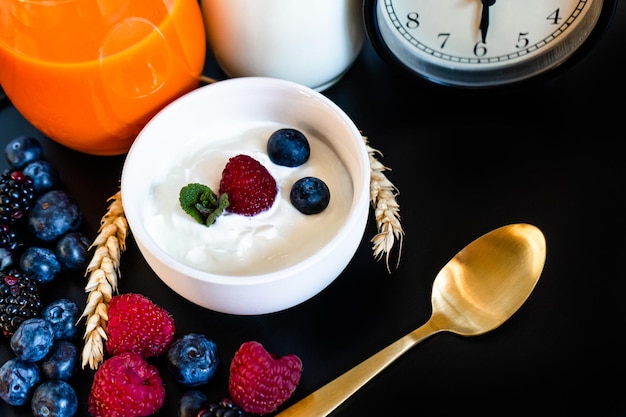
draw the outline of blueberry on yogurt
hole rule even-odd
[[[304,177],[295,182],[290,191],[290,200],[294,207],[303,214],[310,215],[319,213],[326,209],[330,200],[330,192],[328,187],[323,180],[316,177]]]
[[[308,141],[304,134],[298,130],[290,128],[284,128],[276,131],[270,135],[267,144],[267,152],[269,157],[272,162],[278,165],[290,167],[296,167],[302,165],[309,159],[310,153],[310,146]]]

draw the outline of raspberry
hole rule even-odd
[[[173,339],[175,331],[175,324],[173,319],[167,311],[154,303],[144,295],[135,293],[127,293],[116,295],[111,298],[109,305],[106,348],[112,356],[124,352],[132,352],[147,358],[160,355],[168,349]]]
[[[277,185],[275,180],[266,168],[258,161],[250,156],[239,154],[229,159],[222,173],[219,192],[220,194],[227,193],[229,204],[226,211],[247,216],[253,216],[267,210],[273,205],[277,192]]]
[[[283,356],[268,353],[260,343],[253,341],[243,343],[235,354],[231,362],[228,386],[229,393],[233,401],[246,412],[261,415],[273,412],[283,403],[290,398],[299,383],[303,367],[301,360],[297,356],[292,354]]]
[[[160,374],[156,368],[139,355],[129,352],[125,352],[111,357],[103,362],[95,372],[91,389],[88,398],[88,409],[91,416],[96,417],[133,417],[148,416],[155,413],[162,407],[165,397],[165,391]]]

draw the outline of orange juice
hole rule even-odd
[[[159,110],[174,99],[198,86],[206,55],[206,40],[201,11],[197,0],[56,0],[44,2],[40,0],[0,0],[0,83],[16,108],[25,118],[49,138],[77,151],[97,155],[113,155],[125,153],[140,130]]]

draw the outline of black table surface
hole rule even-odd
[[[323,93],[345,110],[381,154],[380,161],[391,169],[387,177],[398,187],[401,221],[406,234],[400,265],[389,274],[384,262],[374,260],[370,240],[376,231],[372,218],[353,261],[333,283],[314,298],[287,311],[257,316],[233,316],[196,307],[172,291],[149,269],[130,235],[122,260],[119,292],[142,292],[172,313],[179,333],[202,332],[217,342],[223,365],[215,379],[200,389],[216,402],[227,395],[227,365],[240,344],[254,339],[276,354],[296,353],[305,364],[301,382],[293,397],[282,408],[297,401],[425,322],[430,314],[430,288],[437,271],[467,243],[490,230],[509,223],[528,222],[540,227],[546,236],[548,253],[544,271],[534,293],[513,317],[492,333],[469,338],[446,333],[436,334],[408,352],[335,411],[333,416],[380,415],[439,416],[566,415],[626,416],[626,287],[623,267],[626,206],[623,157],[625,72],[621,62],[626,49],[626,2],[619,2],[609,28],[582,55],[550,77],[516,87],[494,91],[460,91],[428,86],[401,73],[383,60],[368,41],[355,63],[339,83]],[[45,158],[58,165],[63,187],[77,198],[84,213],[84,230],[94,237],[111,196],[118,190],[124,155],[102,157],[74,152],[44,137],[6,101],[0,110],[0,145],[19,135],[31,135],[41,140]],[[85,277],[80,274],[61,277],[45,289],[45,299],[68,297],[85,307]],[[159,416],[177,416],[177,400],[184,389],[173,381],[158,359],[168,396]],[[82,369],[71,381],[79,396],[78,416],[87,416],[86,401],[94,372]],[[1,417],[31,416],[29,407],[12,407],[0,401]],[[205,74],[217,78],[224,76],[209,54]],[[0,361],[12,356],[7,340],[0,342]]]

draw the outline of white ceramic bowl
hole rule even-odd
[[[320,292],[341,274],[352,258],[363,236],[368,218],[370,169],[367,151],[360,132],[351,120],[337,105],[316,91],[293,82],[263,77],[244,77],[217,82],[200,88],[174,101],[155,116],[139,134],[128,153],[123,169],[121,181],[122,202],[131,231],[143,256],[159,278],[181,296],[205,308],[224,313],[244,315],[263,314],[283,310],[302,303]],[[331,231],[327,239],[296,262],[273,270],[255,271],[263,262],[250,262],[247,256],[239,261],[247,273],[208,272],[171,254],[173,248],[185,256],[195,250],[179,249],[187,244],[187,237],[207,227],[197,224],[193,226],[176,224],[172,229],[180,236],[163,238],[152,223],[160,208],[155,209],[155,202],[164,201],[176,202],[170,209],[176,212],[180,184],[165,188],[162,183],[178,176],[172,170],[189,163],[189,158],[201,158],[228,143],[233,143],[242,132],[253,131],[260,125],[290,127],[300,130],[311,140],[316,140],[340,160],[345,169],[349,192],[343,193],[331,190],[331,201],[326,211],[341,201],[344,207],[343,221],[334,228],[319,226],[318,231],[293,234],[286,244],[294,251],[319,234],[319,230]],[[210,176],[219,176],[224,165],[201,163]],[[272,173],[286,168],[269,167],[269,159],[262,161]],[[305,164],[313,164],[315,148],[311,143],[311,159]],[[286,211],[288,198],[278,201]],[[234,266],[237,262],[224,262],[222,266]],[[274,223],[283,220],[282,216],[274,216]]]

